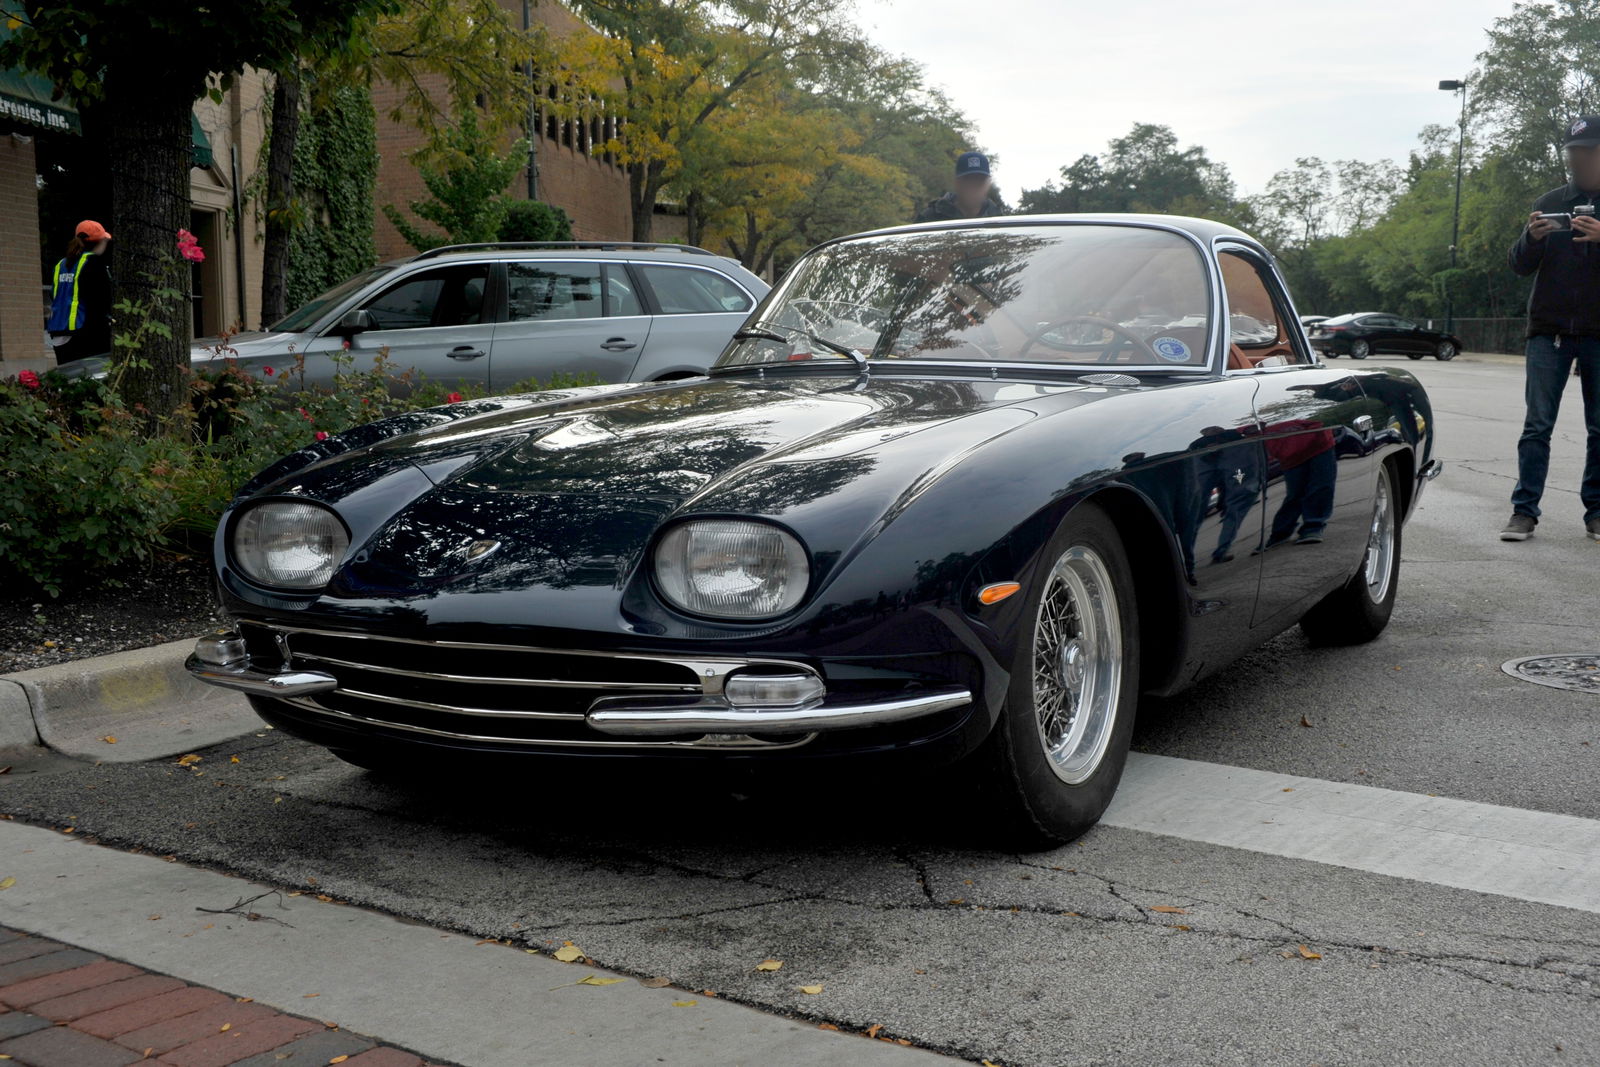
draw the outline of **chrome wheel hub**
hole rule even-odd
[[[1093,549],[1081,545],[1068,548],[1050,569],[1039,604],[1034,637],[1033,674],[1034,702],[1039,739],[1047,760],[1056,776],[1070,785],[1088,780],[1100,764],[1114,729],[1121,687],[1121,621],[1113,583],[1104,561]]]
[[[1387,472],[1382,472],[1379,477],[1364,567],[1364,578],[1368,594],[1374,603],[1382,603],[1388,593],[1392,575],[1395,546],[1395,519]]]

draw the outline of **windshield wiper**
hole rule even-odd
[[[793,331],[802,335],[811,341],[837,354],[847,357],[856,363],[859,368],[865,369],[867,356],[854,349],[820,336],[814,332],[797,328]],[[787,343],[793,338],[762,327],[757,326],[742,329],[733,335],[734,340],[759,339]]]

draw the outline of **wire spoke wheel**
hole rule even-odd
[[[1039,603],[1034,640],[1032,674],[1038,736],[1050,768],[1061,781],[1078,785],[1093,775],[1103,759],[1115,725],[1122,684],[1122,626],[1115,587],[1105,562],[1093,548],[1079,544],[1064,551],[1049,573]]]
[[[1374,603],[1382,603],[1388,594],[1393,572],[1393,559],[1396,547],[1396,522],[1389,480],[1385,471],[1378,480],[1364,568],[1364,578],[1368,595]]]

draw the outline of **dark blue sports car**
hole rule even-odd
[[[1173,694],[1297,623],[1314,642],[1367,641],[1385,628],[1398,590],[1401,528],[1438,465],[1425,391],[1397,368],[1331,370],[1313,355],[1270,254],[1242,232],[1173,216],[1040,216],[902,228],[841,239],[810,252],[754,313],[705,378],[487,399],[398,417],[351,430],[281,460],[245,487],[223,517],[214,548],[219,589],[234,630],[201,640],[189,668],[203,680],[247,692],[264,719],[364,767],[391,767],[421,755],[641,759],[799,764],[822,776],[839,763],[909,759],[964,766],[1021,844],[1070,840],[1095,822],[1117,788],[1140,693]]]

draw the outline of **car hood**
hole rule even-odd
[[[212,337],[196,339],[191,345],[190,356],[192,362],[198,363],[214,359],[245,359],[270,355],[289,354],[291,344],[302,348],[308,338],[305,334],[281,331],[246,331],[226,337]]]
[[[608,609],[615,618],[617,598],[660,525],[680,515],[746,515],[784,524],[808,545],[818,577],[839,566],[939,477],[982,443],[1048,413],[1125,390],[946,379],[875,378],[870,382],[814,377],[774,381],[722,379],[692,384],[623,387],[543,404],[481,402],[484,410],[373,444],[352,454],[301,469],[262,490],[315,497],[335,506],[352,529],[352,557],[332,590],[351,609],[361,600],[430,595],[429,616],[452,615],[448,602],[465,592],[523,594],[533,587],[609,591]],[[461,621],[481,617],[482,603],[460,609]]]

